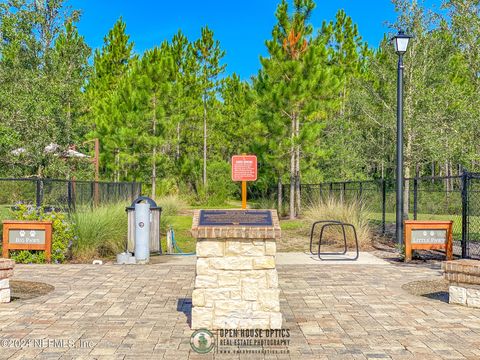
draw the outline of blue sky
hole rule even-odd
[[[280,0],[191,0],[187,1],[145,0],[68,0],[67,4],[82,11],[82,17],[78,25],[80,33],[85,36],[87,43],[93,48],[102,47],[103,37],[121,15],[127,25],[127,31],[135,44],[135,51],[140,54],[146,49],[158,45],[165,39],[170,39],[180,28],[191,41],[199,37],[201,27],[208,24],[226,52],[225,61],[227,65],[227,73],[237,72],[244,80],[257,73],[260,66],[259,55],[266,55],[265,40],[271,38],[271,31],[275,21],[274,13]],[[318,0],[311,22],[316,27],[320,27],[323,20],[333,20],[337,10],[343,8],[358,26],[362,36],[371,46],[376,47],[388,29],[384,22],[393,22],[396,17],[393,5],[390,0]],[[426,0],[427,4],[439,7],[441,0]]]

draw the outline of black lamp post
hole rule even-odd
[[[397,35],[392,38],[395,46],[395,50],[399,57],[398,63],[397,90],[397,139],[396,174],[396,238],[400,247],[403,243],[404,230],[403,227],[403,148],[403,68],[403,56],[407,50],[409,41],[412,36],[406,35],[402,30]]]

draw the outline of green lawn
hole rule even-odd
[[[187,208],[191,209],[240,209],[241,207],[241,201],[232,200],[224,203],[220,205],[192,205]]]
[[[423,214],[417,214],[417,220],[454,220],[454,226],[457,222],[461,222],[461,215],[445,215]],[[370,219],[375,222],[382,222],[382,213],[375,213],[373,212],[368,215]],[[385,218],[387,223],[391,223],[395,222],[396,218],[396,213],[386,213]],[[409,219],[413,219],[414,217],[413,213],[409,213]]]
[[[163,227],[161,232],[161,236],[162,248],[165,252],[166,248],[166,233],[170,225],[173,228],[175,236],[175,240],[179,248],[185,252],[191,252],[195,251],[195,239],[191,236],[190,231],[192,224],[192,216],[188,215],[177,215],[173,216],[167,216],[162,219],[162,223]]]
[[[295,219],[297,220],[280,220],[280,225],[282,230],[297,230],[302,229],[305,225],[303,221],[301,220]]]

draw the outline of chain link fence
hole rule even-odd
[[[480,174],[464,172],[461,176],[437,177],[424,177],[408,178],[404,180],[405,210],[408,214],[408,219],[419,220],[453,220],[454,253],[464,258],[480,258]],[[395,227],[396,194],[394,181],[379,179],[380,180],[360,181],[328,182],[317,184],[301,184],[300,195],[302,207],[308,206],[311,202],[324,201],[331,198],[341,201],[360,200],[366,205],[370,213],[371,222],[379,227],[383,234],[394,236]],[[282,188],[282,213],[288,212],[290,186],[285,184]],[[269,192],[272,199],[277,196],[279,190],[272,188]]]
[[[141,195],[142,189],[142,184],[138,182],[100,182],[69,180],[47,179],[32,179],[24,178],[18,179],[4,178],[0,178],[0,205],[9,207],[21,203],[34,205],[38,207],[62,209],[63,210],[73,210],[78,206],[88,206],[130,201]]]

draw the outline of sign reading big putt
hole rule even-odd
[[[453,221],[417,221],[407,220],[405,223],[405,261],[409,262],[412,258],[412,250],[418,249],[421,250],[445,250],[447,260],[452,260],[453,256],[453,248],[452,233]]]
[[[246,200],[247,192],[246,181],[257,181],[257,157],[254,155],[233,155],[232,158],[232,181],[242,181],[242,209],[246,209]]]
[[[9,258],[9,250],[41,250],[45,251],[45,258],[50,263],[51,253],[52,221],[21,221],[5,220],[3,223],[3,242],[2,246],[3,250],[2,258]]]

